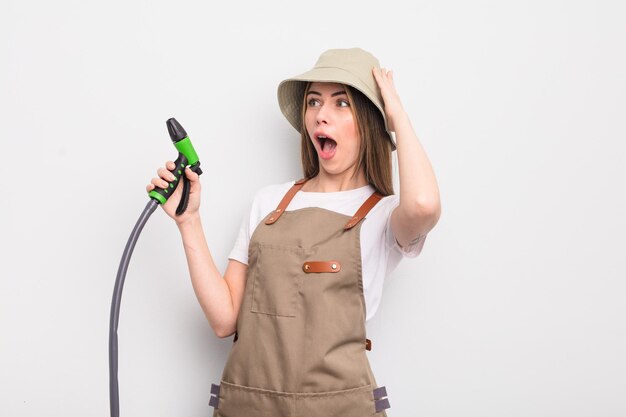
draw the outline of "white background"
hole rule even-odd
[[[5,416],[108,416],[108,339],[109,309],[116,269],[129,233],[147,201],[144,189],[157,167],[176,155],[165,129],[165,119],[175,116],[189,132],[204,166],[202,214],[211,251],[222,271],[248,204],[259,187],[300,177],[299,139],[277,108],[276,87],[281,80],[308,70],[325,49],[358,46],[374,53],[384,66],[395,69],[397,88],[437,173],[444,212],[419,258],[404,261],[388,281],[382,305],[367,329],[375,348],[369,355],[378,381],[389,389],[392,416],[526,417],[531,416],[626,416],[626,268],[624,264],[626,127],[626,7],[622,1],[322,1],[294,2],[34,1],[3,0],[0,11],[0,122],[2,191],[0,209],[0,415]],[[192,293],[178,230],[159,208],[143,231],[128,272],[120,320],[120,390],[122,416],[207,416],[210,383],[218,381],[231,340],[214,337]]]

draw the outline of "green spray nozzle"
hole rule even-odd
[[[185,130],[175,118],[169,118],[166,123],[171,139],[178,151],[187,157],[188,164],[192,167],[198,163],[199,159],[197,154]]]
[[[175,118],[171,118],[166,121],[166,123],[171,140],[175,143],[187,137],[188,136],[184,128],[179,124]]]
[[[175,180],[169,183],[166,189],[156,188],[149,192],[149,196],[163,205],[175,190],[181,178],[183,179],[183,194],[179,205],[175,214],[179,215],[183,213],[187,206],[189,195],[189,186],[188,181],[184,173],[185,168],[189,166],[191,170],[199,175],[203,174],[202,173],[198,156],[185,130],[175,118],[169,118],[166,123],[169,134],[172,141],[179,153],[175,163],[175,168],[169,172],[175,175]]]

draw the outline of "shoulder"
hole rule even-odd
[[[254,202],[258,204],[266,205],[275,203],[277,205],[285,194],[294,184],[296,180],[292,180],[284,183],[268,185],[263,187],[258,190],[254,198]]]
[[[390,216],[393,211],[399,204],[399,196],[395,194],[390,194],[392,195],[385,196],[373,207],[371,211],[371,215],[378,217],[386,218]]]
[[[393,211],[398,204],[398,198],[394,195],[384,197],[368,212],[363,221],[362,232],[370,236],[372,242],[382,242],[386,240],[387,229],[389,228],[391,215]]]
[[[251,225],[255,226],[262,219],[271,211],[275,209],[283,197],[295,182],[295,179],[284,183],[269,185],[260,188],[256,193],[253,199],[251,209]]]

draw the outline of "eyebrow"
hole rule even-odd
[[[345,90],[341,90],[331,94],[331,97],[334,97],[339,95],[346,94]],[[321,96],[321,93],[318,92],[313,90],[310,90],[307,94],[307,95],[312,94],[316,95]]]

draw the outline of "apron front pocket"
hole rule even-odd
[[[254,279],[252,296],[251,311],[255,313],[289,317],[295,317],[300,305],[300,291],[305,275],[302,269],[302,265],[307,256],[307,250],[301,247],[261,244],[256,247],[258,257],[253,275]]]

